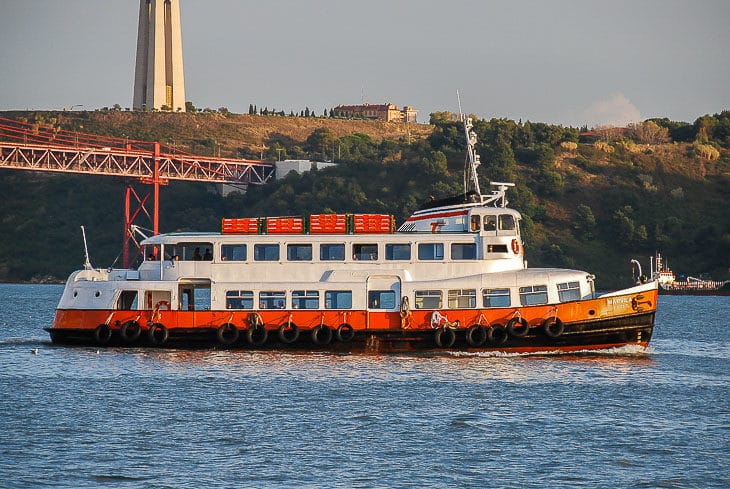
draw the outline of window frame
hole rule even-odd
[[[254,261],[261,262],[267,261],[272,262],[280,261],[281,255],[281,248],[279,244],[267,243],[258,243],[254,245]],[[266,253],[265,250],[263,259],[259,254],[258,250],[262,248],[269,249],[276,249],[276,258],[266,258]]]
[[[451,289],[447,291],[447,303],[449,309],[476,309],[476,304],[477,293],[476,289]],[[460,305],[459,302],[466,297],[468,303],[467,307]]]
[[[425,289],[423,290],[418,290],[414,291],[414,309],[423,310],[434,310],[443,308],[443,291],[436,289]],[[431,302],[424,302],[433,300],[437,297],[437,302],[433,306]]]
[[[418,260],[423,261],[442,261],[445,259],[444,246],[444,242],[427,242],[423,243],[418,243],[418,250],[417,252]],[[430,253],[432,254],[428,255],[424,252],[428,249],[425,247],[431,247]]]
[[[484,308],[488,308],[511,307],[511,292],[509,288],[484,288],[482,291],[482,304]],[[492,301],[499,301],[501,298],[506,298],[506,304],[492,304]]]
[[[248,246],[244,243],[238,244],[230,244],[226,243],[221,245],[220,256],[221,261],[238,262],[244,262],[248,260],[248,255],[247,250]],[[234,258],[236,254],[236,251],[242,249],[243,251],[243,258],[239,259]],[[231,253],[227,253],[228,250]]]
[[[235,310],[253,310],[255,302],[255,295],[253,291],[249,290],[226,290],[226,309]],[[231,301],[239,301],[239,307],[232,307],[233,302]],[[250,306],[245,308],[244,301],[250,301]]]
[[[310,243],[287,243],[286,247],[287,251],[287,261],[313,261],[313,245]],[[305,251],[304,257],[299,257],[301,251]],[[297,252],[294,258],[292,257],[293,253],[292,252],[293,250]],[[306,252],[308,248],[308,259]]]
[[[522,306],[543,305],[548,303],[548,292],[547,285],[541,284],[539,285],[524,286],[519,288],[520,303]]]

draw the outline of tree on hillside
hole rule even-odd
[[[316,128],[305,141],[305,149],[315,154],[321,154],[324,160],[326,155],[332,150],[333,144],[337,139],[335,134],[330,128]]]
[[[669,130],[665,127],[660,126],[656,122],[649,120],[642,122],[629,124],[629,134],[636,142],[644,144],[659,144],[669,141]]]

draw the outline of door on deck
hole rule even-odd
[[[399,311],[401,296],[401,279],[396,275],[371,275],[367,277],[366,296],[366,306],[367,310],[366,327],[369,328],[386,329],[400,326],[398,316],[391,314],[385,314]]]
[[[190,323],[184,326],[193,326],[205,323],[202,312],[206,311],[205,316],[208,316],[207,311],[211,311],[211,284],[210,280],[187,280],[179,282],[178,307],[179,311],[188,311],[193,313],[192,317],[188,315],[182,315],[190,319]],[[183,322],[188,323],[188,321]]]

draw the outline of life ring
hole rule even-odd
[[[123,340],[128,343],[131,343],[137,340],[141,334],[141,327],[137,321],[127,321],[121,326],[120,334]]]
[[[507,324],[507,330],[509,334],[515,337],[521,338],[527,335],[530,329],[527,320],[521,317],[513,317]]]
[[[505,343],[508,339],[508,335],[507,331],[505,327],[499,324],[492,324],[487,331],[487,339],[491,345],[501,345]]]
[[[263,346],[268,338],[268,332],[262,324],[257,324],[257,325],[249,327],[246,332],[246,336],[249,343],[255,346]]]
[[[478,347],[483,345],[487,340],[487,333],[486,329],[482,326],[478,324],[474,324],[467,330],[466,335],[466,339],[467,343],[471,346]]]
[[[517,239],[513,239],[511,242],[511,248],[514,254],[518,254],[520,250],[520,246],[518,241]]]
[[[454,329],[447,327],[437,329],[434,336],[434,341],[439,348],[450,348],[455,343],[456,335]]]
[[[234,343],[238,340],[240,334],[238,328],[234,324],[230,323],[225,323],[218,327],[217,332],[217,338],[220,344],[225,345],[230,345]]]
[[[328,345],[331,341],[333,337],[333,333],[332,329],[322,323],[311,330],[311,336],[312,340],[315,344],[323,346]]]
[[[151,344],[156,345],[163,345],[168,340],[169,336],[169,332],[166,326],[160,323],[152,323],[148,332],[148,338]]]
[[[338,341],[343,342],[348,342],[354,339],[355,333],[354,328],[350,324],[344,323],[339,325],[335,332]]]
[[[97,344],[103,345],[107,344],[110,340],[112,336],[112,332],[111,328],[108,324],[102,323],[97,326],[94,331],[93,336]]]
[[[279,339],[282,343],[289,344],[294,343],[299,337],[300,331],[297,325],[290,321],[288,321],[280,326],[278,330],[278,335]]]
[[[163,300],[159,301],[155,304],[154,310],[159,311],[161,306],[165,306],[167,311],[171,310],[171,306],[169,301]]]
[[[564,329],[564,325],[562,321],[556,316],[554,317],[548,318],[543,322],[542,326],[543,330],[547,336],[551,338],[556,338],[563,334]]]

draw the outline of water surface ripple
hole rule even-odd
[[[505,356],[460,354],[437,356],[371,356],[204,350],[103,349],[53,346],[42,328],[49,325],[62,287],[0,284],[0,488],[69,487],[162,488],[232,487],[451,487],[730,488],[730,410],[729,405],[730,343],[723,334],[730,316],[730,298],[661,297],[654,340],[648,352],[625,350],[599,355]]]

